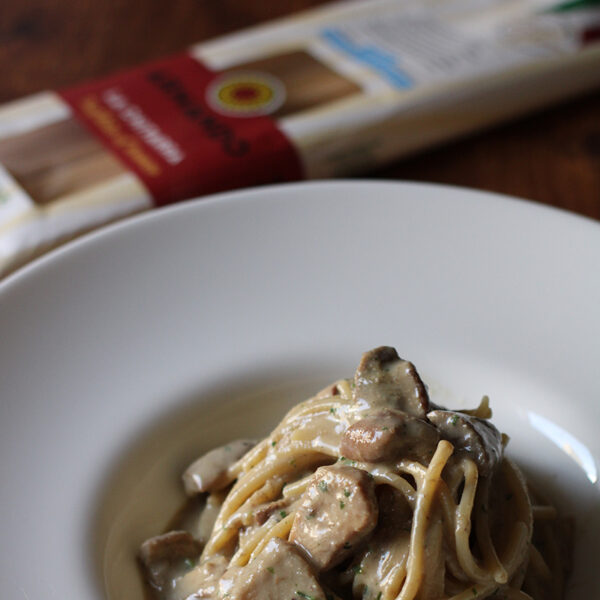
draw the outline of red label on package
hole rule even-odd
[[[148,189],[158,206],[204,194],[260,184],[301,179],[303,175],[300,160],[293,146],[268,113],[276,109],[285,92],[278,89],[278,82],[268,76],[213,72],[186,53],[153,63],[97,81],[85,84],[60,92],[61,97],[69,104],[77,118],[132,171],[137,174]]]

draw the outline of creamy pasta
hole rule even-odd
[[[223,599],[366,600],[557,600],[562,598],[569,559],[568,528],[552,506],[531,491],[517,466],[503,454],[507,440],[491,423],[487,398],[473,411],[449,411],[432,403],[415,367],[389,347],[380,347],[364,354],[353,379],[341,379],[291,410],[264,441],[241,440],[208,453],[190,466],[182,478],[191,502],[177,529],[145,541],[139,554],[154,595],[165,600]]]

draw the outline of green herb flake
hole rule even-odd
[[[287,512],[285,510],[281,510],[279,513],[279,514],[282,519],[286,517],[287,516]]]
[[[472,591],[473,596],[477,596],[478,594],[478,592],[476,588],[474,587],[473,586]]]
[[[327,492],[328,490],[328,486],[326,481],[322,480],[318,483],[318,485],[319,489],[323,492]]]
[[[196,565],[196,561],[193,560],[189,558],[185,558],[183,562],[186,569],[189,570],[193,569]]]
[[[276,441],[272,441],[271,444],[272,447],[275,447],[277,443]]]
[[[266,568],[269,573],[274,574],[274,568],[270,566],[266,567]]]
[[[361,574],[362,572],[362,567],[359,565],[355,565],[352,569],[355,574]]]
[[[344,493],[345,497],[349,497],[351,494],[350,490],[344,489]]]
[[[381,600],[382,596],[382,592],[380,591],[377,596],[376,599],[377,600]]]
[[[335,407],[331,407],[329,411],[331,414],[335,414],[336,410]]]
[[[289,463],[291,466],[295,468],[296,466],[296,461],[297,460],[293,459],[289,461]]]
[[[344,509],[345,507],[345,503],[342,501],[339,502],[340,509]]]
[[[297,595],[304,599],[309,600],[316,600],[316,598],[315,597],[304,592],[296,590],[296,595]]]
[[[451,419],[450,418],[450,422],[454,427],[457,424],[458,420],[458,415],[453,415]]]

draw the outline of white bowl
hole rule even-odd
[[[577,520],[577,552],[569,599],[600,597],[596,568],[600,536],[598,360],[600,356],[600,225],[573,215],[486,193],[428,185],[354,181],[305,184],[259,188],[183,204],[116,225],[52,253],[0,284],[0,527],[3,543],[0,577],[3,598],[37,600],[102,598],[137,600],[143,596],[134,558],[137,543],[162,529],[182,499],[178,476],[188,460],[211,446],[234,436],[268,433],[290,405],[315,391],[325,382],[352,373],[362,351],[381,344],[395,345],[403,356],[415,362],[439,402],[454,406],[475,405],[483,394],[490,394],[497,424],[511,436],[510,452]]]

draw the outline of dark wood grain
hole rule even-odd
[[[279,0],[267,3],[248,0],[105,0],[0,0],[0,103],[37,91],[62,87],[181,50],[193,43],[323,3],[318,0]],[[513,122],[398,162],[373,173],[371,177],[439,182],[485,189],[514,195],[600,219],[600,90]]]

